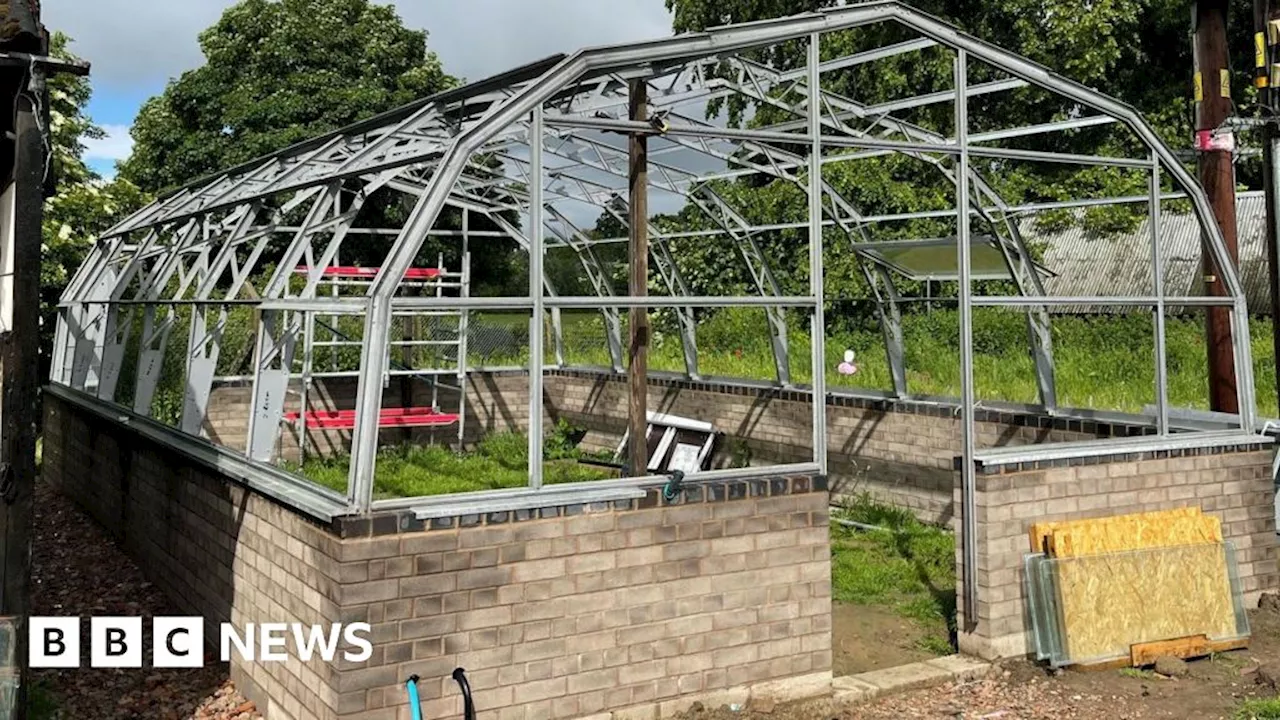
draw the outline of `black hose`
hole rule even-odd
[[[475,720],[475,710],[471,690],[463,668],[459,667],[454,670],[451,677],[458,683],[464,699],[464,720]]]

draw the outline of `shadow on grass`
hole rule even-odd
[[[876,503],[864,494],[854,500],[836,517],[854,521],[877,529],[856,530],[841,526],[833,534],[833,594],[835,599],[846,603],[887,607],[900,616],[911,619],[935,634],[945,630],[946,639],[934,634],[925,639],[925,649],[940,655],[953,652],[957,644],[955,580],[955,541],[951,532],[919,522],[908,512]]]

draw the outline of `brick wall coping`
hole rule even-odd
[[[1153,434],[1156,429],[1151,419],[1142,415],[1074,408],[1059,408],[1052,417],[1035,406],[1008,402],[985,402],[975,413],[976,421],[1048,429],[1056,429],[1120,437]],[[923,395],[904,399],[894,397],[883,391],[847,388],[829,389],[828,406],[861,408],[882,412],[892,412],[950,418],[958,413],[959,405],[955,398]],[[763,393],[780,400],[811,403],[812,392],[802,387],[785,388],[769,382],[730,378],[707,378],[692,380],[681,374],[662,371],[649,371],[649,382],[651,386],[728,394],[757,396]],[[583,366],[570,368],[548,368],[544,375],[595,379],[603,378],[625,380],[626,376],[608,368]],[[507,376],[525,376],[528,370],[513,369],[475,370],[472,375]],[[217,382],[219,387],[248,387],[252,383],[243,379]]]
[[[1235,431],[1207,431],[1183,433],[1166,437],[1150,436],[1131,438],[1110,438],[1087,441],[983,449],[974,454],[976,471],[981,474],[993,474],[1022,472],[1072,466],[1160,459],[1189,456],[1216,455],[1254,451],[1275,441],[1272,436]],[[955,457],[955,467],[959,469],[963,461],[961,457]]]
[[[719,479],[685,483],[669,500],[662,487],[636,488],[636,498],[607,501],[591,501],[588,490],[576,498],[565,493],[559,501],[549,499],[550,505],[489,512],[468,512],[464,514],[438,514],[432,517],[423,517],[413,509],[376,512],[370,517],[347,516],[334,519],[332,526],[334,532],[343,538],[357,538],[493,525],[500,525],[531,520],[573,516],[591,512],[639,510],[667,506],[725,502],[762,497],[774,497],[828,491],[828,478],[820,475],[795,476],[740,479]]]
[[[975,412],[975,421],[1048,429],[1056,429],[1122,437],[1143,435],[1156,432],[1152,420],[1140,415],[1083,409],[1059,408],[1052,417],[1033,405],[985,401]],[[844,388],[828,390],[828,407],[850,407],[878,411],[941,417],[954,417],[960,412],[957,399],[938,396],[918,396],[911,398],[896,398],[882,391]],[[780,400],[811,403],[812,390],[802,387],[786,388],[767,382],[740,379],[708,378],[693,380],[675,373],[650,371],[649,382],[651,386],[728,394],[757,396],[763,393]],[[625,375],[606,368],[565,368],[546,370],[548,376],[625,379]]]

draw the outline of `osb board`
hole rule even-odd
[[[1224,548],[1222,544],[1202,544],[1110,554],[1065,558],[1054,561],[1057,566],[1059,599],[1067,656],[1077,661],[1129,655],[1132,644],[1204,634],[1210,638],[1230,638],[1238,635]]]
[[[1173,510],[1090,519],[1032,524],[1029,533],[1033,552],[1043,552],[1052,557],[1070,557],[1149,548],[1205,543],[1220,543],[1222,539],[1220,523],[1217,518],[1203,515],[1199,507],[1188,507]]]

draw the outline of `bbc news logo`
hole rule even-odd
[[[363,662],[372,656],[371,629],[368,623],[309,625],[294,623],[247,623],[242,629],[224,622],[219,629],[220,662],[229,662],[236,656],[249,662],[284,662],[292,656],[305,662],[316,656],[330,663],[341,653],[342,658],[351,662]],[[97,668],[142,668],[144,646],[143,617],[91,617],[88,641],[89,666]],[[199,617],[157,617],[151,621],[151,666],[158,668],[195,668],[204,666],[204,619]],[[79,668],[82,660],[81,621],[80,617],[30,617],[29,622],[29,666],[33,668]]]

